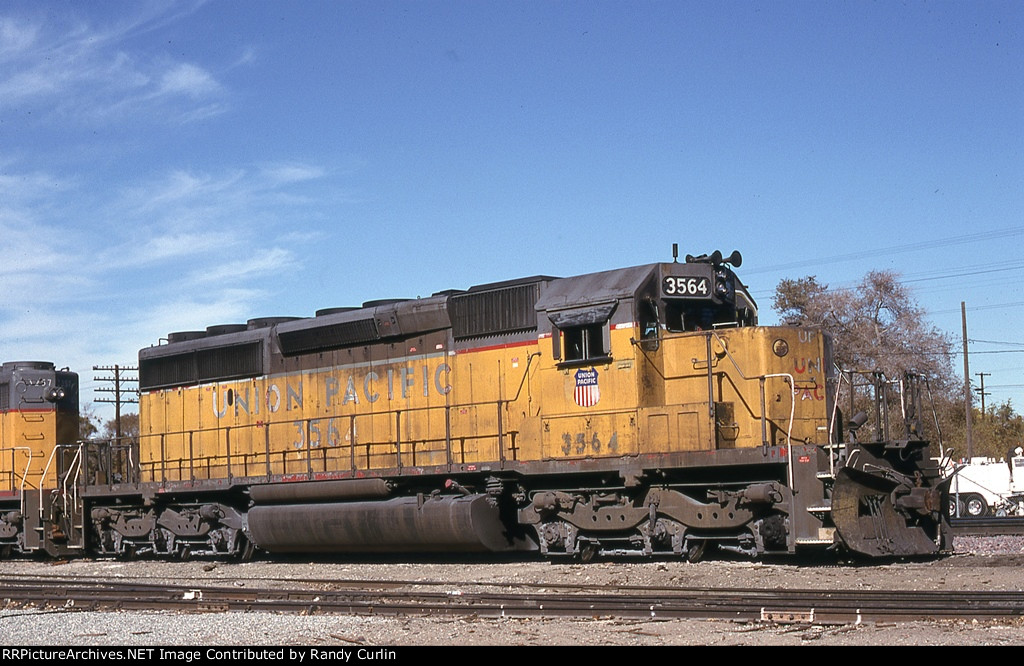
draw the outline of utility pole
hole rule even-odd
[[[964,389],[966,424],[966,435],[967,457],[968,463],[973,456],[972,407],[972,394],[970,384],[970,379],[968,353],[967,323],[965,302],[961,301],[963,351],[964,373],[965,380]]]
[[[121,426],[121,404],[138,404],[138,389],[124,386],[133,384],[137,386],[139,376],[129,377],[122,376],[123,372],[137,372],[139,368],[132,366],[124,366],[114,365],[112,366],[93,366],[94,371],[112,372],[114,376],[94,377],[94,381],[110,382],[113,387],[101,387],[94,390],[99,393],[111,393],[114,397],[97,399],[97,402],[115,404],[115,441],[120,443],[123,434]]]
[[[980,388],[976,389],[979,393],[981,397],[981,415],[983,421],[986,413],[985,400],[985,396],[989,394],[985,392],[984,387],[984,376],[991,376],[991,373],[986,373],[983,372],[979,373],[974,373],[980,377]]]

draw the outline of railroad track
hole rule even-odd
[[[954,536],[978,536],[1017,535],[1024,534],[1024,517],[978,517],[964,518],[950,518],[950,526]]]
[[[241,588],[236,586],[126,582],[90,578],[10,577],[0,582],[0,597],[6,607],[73,611],[94,610],[171,610],[179,612],[275,612],[372,615],[440,615],[488,617],[600,617],[662,619],[720,619],[788,623],[851,624],[863,622],[899,622],[938,619],[1010,619],[1024,616],[1024,592],[992,592],[823,590],[709,589],[657,587],[545,586],[519,586],[494,589],[470,583],[407,581],[318,581],[315,586],[280,588]]]

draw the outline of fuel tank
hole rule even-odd
[[[250,496],[255,504],[290,504],[294,503],[382,499],[390,495],[390,487],[385,480],[377,478],[326,481],[282,483],[262,485],[255,485],[250,488]]]
[[[382,501],[269,505],[256,505],[248,511],[248,523],[253,543],[270,552],[330,552],[337,553],[436,552],[495,552],[537,549],[533,541],[512,536],[501,520],[498,509],[487,495],[466,496],[405,497]]]

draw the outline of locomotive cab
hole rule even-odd
[[[939,491],[926,471],[922,487],[909,487],[907,472],[919,465],[921,443],[914,444],[903,461],[861,448],[852,459],[873,462],[857,471],[843,468],[849,452],[833,428],[836,380],[830,337],[818,329],[758,325],[756,304],[731,269],[742,261],[737,252],[726,259],[718,252],[673,262],[553,280],[536,304],[541,326],[550,325],[551,361],[542,363],[535,382],[541,450],[532,450],[527,437],[520,451],[525,459],[541,458],[560,470],[603,469],[603,461],[616,461],[620,486],[599,474],[569,478],[573,510],[544,491],[534,495],[537,520],[527,511],[520,514],[523,521],[538,520],[541,548],[545,553],[615,553],[672,551],[694,557],[708,544],[746,554],[791,553],[804,547],[839,546],[876,556],[936,553],[941,542],[932,506]],[[889,473],[863,474],[872,465]],[[841,500],[833,512],[833,492]],[[645,525],[644,506],[652,516]]]
[[[4,362],[0,368],[0,553],[27,552],[43,549],[53,555],[70,552],[69,548],[80,547],[81,531],[75,528],[74,518],[77,508],[68,496],[67,487],[75,485],[74,477],[81,464],[80,451],[76,444],[79,433],[78,378],[76,373],[56,369],[51,362]]]
[[[746,289],[738,280],[726,263],[731,262],[738,267],[742,261],[738,252],[734,252],[730,257],[724,258],[718,253],[696,257],[688,255],[686,264],[661,264],[660,293],[649,297],[645,302],[655,304],[659,295],[664,308],[664,316],[660,323],[667,332],[701,331],[724,327],[751,326],[757,324],[757,307]]]

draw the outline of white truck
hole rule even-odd
[[[1018,446],[1008,461],[989,458],[972,458],[969,463],[950,463],[948,469],[954,475],[949,487],[949,515],[953,517],[1010,516],[1024,516],[1024,451]]]

